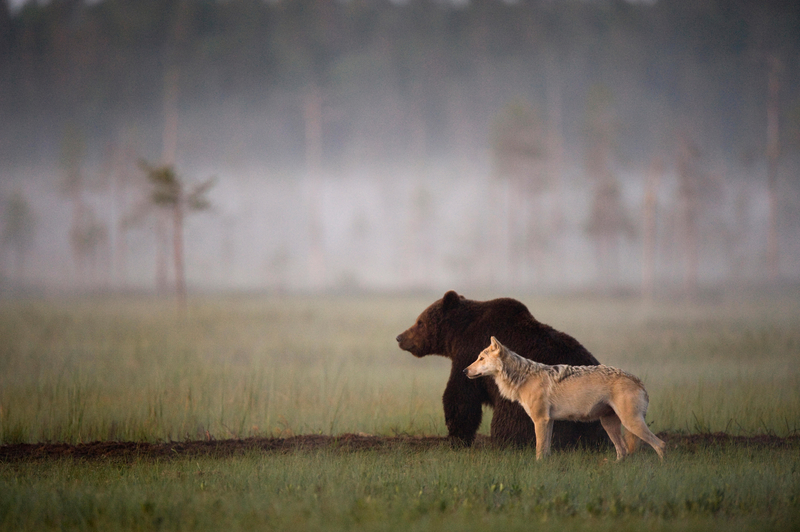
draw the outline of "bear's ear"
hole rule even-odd
[[[443,312],[447,312],[452,309],[456,307],[460,304],[462,297],[457,294],[456,292],[451,290],[445,293],[442,300],[442,306]]]

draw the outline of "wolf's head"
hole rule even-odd
[[[464,373],[468,378],[473,379],[486,376],[492,376],[496,375],[502,370],[503,364],[504,347],[492,335],[490,345],[480,353],[476,361],[464,369]]]

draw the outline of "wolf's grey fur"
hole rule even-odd
[[[583,376],[589,374],[601,375],[605,377],[623,376],[635,382],[641,389],[646,391],[642,382],[638,377],[615,367],[604,365],[585,366],[559,365],[546,365],[525,358],[502,346],[501,355],[503,362],[503,376],[511,384],[518,386],[534,374],[544,372],[551,378],[553,383],[560,383],[570,378]]]

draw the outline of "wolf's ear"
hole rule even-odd
[[[445,313],[460,305],[461,301],[464,298],[452,290],[445,293],[442,300],[442,308]]]
[[[495,337],[493,336],[492,335],[491,340],[490,347],[495,348],[495,349],[499,348],[499,343]]]

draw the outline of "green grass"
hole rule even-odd
[[[531,450],[452,449],[259,453],[221,459],[179,457],[169,460],[135,462],[60,460],[0,463],[0,530],[168,530],[271,529],[384,530],[489,529],[528,530],[791,530],[800,527],[800,459],[796,449],[775,450],[732,446],[672,450],[662,465],[648,448],[620,464],[609,462],[614,452],[561,452],[537,464]],[[0,443],[55,441],[73,443],[100,440],[152,441],[323,433],[422,434],[445,435],[440,397],[449,371],[448,361],[434,356],[419,360],[399,350],[394,339],[434,297],[221,297],[193,300],[184,316],[169,302],[143,298],[0,302]],[[796,434],[800,428],[800,296],[789,293],[777,297],[698,304],[666,303],[643,305],[637,301],[582,298],[522,298],[537,318],[577,337],[601,360],[643,377],[651,397],[648,419],[654,431]],[[489,411],[481,431],[488,432]]]
[[[229,299],[194,303],[185,318],[177,315],[172,304],[143,300],[119,302],[113,300],[5,303],[0,314],[0,442],[115,440],[162,440],[213,437],[217,438],[357,431],[380,433],[410,432],[435,434],[442,431],[440,396],[448,365],[444,359],[416,361],[395,346],[394,338],[417,314],[420,304],[394,303],[388,300]]]
[[[306,433],[445,434],[440,397],[449,372],[449,362],[437,356],[419,360],[398,349],[394,339],[435,296],[420,298],[359,297],[345,298],[214,298],[193,301],[184,317],[177,314],[173,303],[147,299],[102,299],[0,302],[0,442],[124,440],[172,440],[301,434]],[[783,436],[800,430],[800,296],[789,294],[782,298],[689,305],[677,303],[646,306],[636,301],[589,299],[525,299],[536,317],[576,336],[604,363],[619,366],[643,378],[652,399],[648,417],[654,431],[675,430],[689,432],[726,431],[737,434],[772,433]]]
[[[0,528],[14,530],[73,529],[183,530],[294,529],[357,530],[431,530],[444,529],[575,530],[676,529],[699,530],[789,530],[800,525],[800,459],[797,449],[765,452],[733,448],[672,453],[662,466],[652,453],[641,453],[620,464],[605,461],[601,453],[556,453],[548,461],[536,463],[533,452],[484,449],[454,451],[444,447],[420,452],[401,451],[261,453],[226,459],[180,459],[156,462],[123,463],[63,461],[36,463],[0,464]]]

